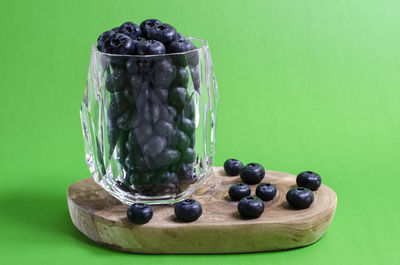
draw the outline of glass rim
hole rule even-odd
[[[133,55],[115,54],[102,52],[97,49],[97,45],[95,44],[92,45],[92,51],[93,51],[101,55],[105,55],[111,57],[122,57],[145,58],[162,57],[178,55],[185,55],[190,53],[194,51],[199,51],[209,46],[207,40],[200,39],[192,37],[186,37],[185,39],[189,40],[193,40],[197,41],[201,43],[201,47],[188,51],[184,52],[172,53],[159,54],[149,55]]]

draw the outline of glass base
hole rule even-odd
[[[171,205],[188,198],[196,191],[199,189],[199,188],[214,171],[211,169],[203,175],[199,177],[199,181],[195,183],[190,185],[184,192],[173,194],[164,195],[156,196],[145,196],[140,194],[133,191],[129,191],[125,188],[121,186],[122,183],[113,178],[104,177],[100,177],[95,173],[93,177],[96,183],[100,185],[103,189],[107,190],[111,195],[126,205],[130,205],[134,203],[142,203],[154,205]]]

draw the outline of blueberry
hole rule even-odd
[[[148,169],[149,167],[146,161],[142,155],[140,154],[140,150],[133,150],[133,152],[129,153],[126,157],[125,161],[125,165],[130,169],[136,171],[144,171]]]
[[[152,102],[151,107],[151,121],[153,124],[157,122],[159,120],[160,114],[160,107],[159,103],[155,102]]]
[[[161,193],[168,194],[174,193],[177,191],[177,187],[179,183],[178,178],[176,173],[172,172],[162,172],[160,176],[159,184],[161,192]]]
[[[102,33],[98,38],[97,42],[97,46],[98,50],[104,52],[103,47],[104,44],[106,40],[110,38],[114,33],[115,35],[115,32],[111,31],[106,31]]]
[[[149,190],[151,191],[154,187],[155,182],[156,184],[158,172],[156,172],[149,170],[147,170],[142,172],[136,171],[134,171],[131,179],[132,181],[132,185],[134,185],[134,189],[138,191],[140,195],[148,195]]]
[[[123,130],[128,131],[130,130],[136,125],[137,121],[136,113],[132,113],[131,111],[125,111],[119,118],[118,116],[117,123],[118,127]]]
[[[134,57],[130,57],[126,62],[126,68],[128,73],[134,75],[139,75],[140,73],[141,67],[140,69],[139,64],[140,60],[139,59]],[[136,45],[137,43],[139,41],[136,41]]]
[[[131,85],[131,88],[137,93],[140,88],[142,84],[142,81],[143,77],[144,76],[140,75],[133,74],[129,76],[129,81]]]
[[[194,162],[196,157],[195,150],[191,148],[188,148],[182,152],[182,161],[186,163],[192,163]]]
[[[126,98],[127,102],[133,106],[135,106],[135,98],[133,94],[131,89],[126,89],[122,91],[123,96]]]
[[[154,130],[157,134],[161,136],[168,137],[174,132],[174,129],[173,124],[163,120],[159,120],[155,123],[154,128]]]
[[[168,90],[166,89],[157,87],[157,88],[153,89],[155,90],[155,93],[158,98],[159,102],[164,103],[167,101],[168,97]]]
[[[149,139],[153,132],[151,124],[145,121],[142,121],[142,122],[137,125],[136,125],[134,129],[130,131],[130,139],[134,137],[131,136],[134,136],[141,145],[143,144]]]
[[[178,110],[179,112],[183,110],[184,107],[187,100],[187,92],[186,88],[181,87],[177,87],[172,89],[169,91],[168,101],[168,104],[172,106]]]
[[[166,50],[164,44],[156,40],[148,40],[144,41],[140,41],[136,42],[136,53],[139,55],[148,55],[165,54]]]
[[[185,105],[183,112],[183,113],[186,118],[193,119],[195,118],[195,107],[194,98],[192,97],[189,102]]]
[[[175,205],[174,210],[176,217],[186,222],[191,222],[195,221],[201,216],[202,212],[202,207],[200,203],[198,201],[190,199],[186,199],[186,200],[180,202]]]
[[[175,150],[176,149],[165,148],[163,151],[154,158],[151,161],[152,165],[154,168],[158,168],[171,165],[171,164],[175,163],[179,160],[181,155],[179,151]]]
[[[103,47],[103,51],[107,53],[117,54],[121,54],[125,55],[134,54],[134,44],[131,38],[128,36],[124,34],[120,33],[116,33],[109,38],[105,41]]]
[[[166,146],[167,144],[166,138],[161,136],[155,135],[154,135],[144,144],[143,149],[143,151],[148,157],[153,158],[160,153],[161,153]]]
[[[155,40],[159,41],[166,45],[172,42],[176,39],[177,33],[174,27],[171,26],[167,24],[161,24],[163,25],[158,25],[150,28],[150,30],[148,33],[148,39]]]
[[[185,40],[185,38],[181,33],[177,33],[176,36],[175,40]]]
[[[232,200],[237,201],[238,201],[245,197],[250,195],[251,194],[251,190],[249,186],[246,184],[242,183],[239,183],[232,185],[229,189],[228,193]]]
[[[157,86],[168,88],[174,78],[176,73],[176,69],[174,65],[171,62],[171,60],[165,58],[165,59],[158,60],[158,61],[154,63],[152,70],[152,82]]]
[[[190,164],[183,164],[180,168],[178,172],[178,175],[179,181],[182,186],[186,186],[195,182],[195,178],[196,178],[194,170],[192,165]]]
[[[165,104],[161,104],[160,107],[160,119],[167,121],[171,123],[173,123],[175,118],[177,114],[176,110],[172,107]]]
[[[127,213],[127,218],[132,222],[138,224],[144,224],[148,222],[149,222],[153,215],[153,211],[151,206],[146,204],[140,203],[134,203],[128,208]]]
[[[265,170],[260,164],[254,163],[249,163],[251,164],[247,164],[245,167],[244,166],[240,172],[240,176],[242,180],[242,181],[248,184],[257,184],[261,182],[265,175]]]
[[[146,38],[148,37],[148,33],[152,27],[163,24],[162,23],[162,22],[156,19],[148,19],[144,21],[140,24],[141,33],[142,31],[142,36]]]
[[[296,182],[299,187],[304,187],[309,189],[313,191],[315,191],[320,187],[321,183],[321,177],[317,173],[310,171],[304,171],[297,175]]]
[[[264,209],[264,205],[263,203],[258,197],[254,196],[248,196],[243,198],[239,201],[238,208],[239,213],[244,217],[251,218],[257,218],[263,213]]]
[[[179,67],[176,72],[176,74],[175,78],[173,82],[176,86],[187,87],[187,86],[189,79],[189,73],[187,69],[188,68],[183,67]]]
[[[191,135],[193,134],[195,130],[195,126],[194,121],[191,120],[183,117],[181,121],[180,127],[182,131],[186,133],[187,135]]]
[[[243,164],[241,161],[234,159],[229,159],[225,161],[224,165],[224,169],[226,173],[230,176],[235,176],[239,175],[241,168],[242,170]]]
[[[295,187],[288,191],[286,195],[287,202],[292,206],[296,208],[302,209],[306,209],[307,208],[311,205],[314,200],[314,196],[311,190],[303,187]]]
[[[183,132],[179,130],[176,130],[175,136],[177,137],[177,148],[182,151],[187,149],[188,148],[190,144],[190,140],[188,136]]]
[[[168,53],[178,53],[190,51],[196,49],[196,48],[191,41],[188,41],[180,39],[181,40],[176,40],[172,42],[169,44],[167,49],[168,51]]]
[[[120,27],[116,27],[110,30],[114,32],[116,33],[119,33],[120,29]]]
[[[185,40],[175,40],[168,45],[167,50],[168,53],[185,53],[183,54],[174,56],[174,60],[175,64],[182,66],[187,66],[185,65],[189,64],[193,66],[195,66],[199,63],[198,51],[195,51],[196,48],[191,41]]]
[[[262,183],[258,185],[256,189],[256,196],[262,200],[264,201],[268,201],[272,200],[275,196],[277,191],[275,185],[268,183]]]
[[[126,72],[123,68],[119,67],[114,67],[112,73],[107,75],[105,83],[106,89],[110,92],[117,92],[122,90],[127,87],[128,81],[126,73]]]
[[[132,39],[135,39],[142,36],[142,33],[140,27],[132,22],[126,22],[120,26],[119,32],[124,34],[128,36]]]

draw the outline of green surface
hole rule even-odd
[[[363,0],[317,1],[175,1],[4,1],[0,2],[0,58],[1,100],[0,123],[0,264],[7,264],[292,264],[399,264],[400,230],[399,226],[400,130],[400,1],[381,1]],[[90,175],[84,157],[79,112],[89,62],[90,48],[102,31],[130,20],[137,22],[150,17],[159,18],[175,26],[184,34],[209,40],[220,92],[217,134],[216,165],[221,165],[226,158],[235,157],[247,162],[260,162],[268,169],[294,173],[310,169],[321,173],[324,183],[336,190],[338,197],[338,209],[328,233],[317,243],[310,247],[282,252],[232,255],[132,255],[112,251],[94,244],[74,228],[69,218],[66,200],[66,190],[69,184]]]

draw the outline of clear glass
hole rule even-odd
[[[128,205],[137,202],[156,204],[174,203],[188,197],[199,188],[212,169],[215,140],[215,126],[218,91],[209,49],[206,41],[192,38],[188,38],[198,48],[190,52],[160,55],[139,56],[133,55],[116,55],[101,53],[93,44],[85,94],[81,107],[81,117],[87,163],[95,181],[117,199]]]

